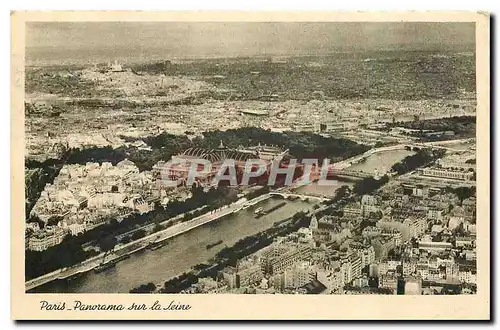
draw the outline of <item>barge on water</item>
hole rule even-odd
[[[116,262],[112,262],[114,261],[111,262],[103,263],[95,267],[94,270],[95,273],[100,273],[108,269],[114,268],[116,266]]]
[[[212,243],[206,245],[206,248],[207,250],[212,248],[213,247],[214,247],[223,243],[223,240],[219,240],[219,241]]]
[[[255,213],[255,217],[258,218],[264,215],[266,215],[284,206],[286,203],[287,202],[283,201],[278,204],[269,208],[270,209],[264,210],[261,208],[257,209]]]

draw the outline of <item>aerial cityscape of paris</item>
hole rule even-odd
[[[26,27],[24,111],[25,133],[25,287],[26,293],[282,294],[387,295],[477,295],[476,214],[476,56],[475,23],[458,22],[115,22],[27,22]]]

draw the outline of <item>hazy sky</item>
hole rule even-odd
[[[161,49],[169,56],[287,54],[325,52],[347,49],[392,49],[400,47],[422,49],[448,48],[457,45],[470,45],[474,43],[475,31],[473,23],[334,23],[229,23],[125,22],[65,22],[51,23],[27,23],[26,44],[28,48],[48,47],[62,52],[94,49],[127,48],[131,50],[141,50],[154,48]]]

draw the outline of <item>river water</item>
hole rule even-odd
[[[254,211],[257,207],[270,208],[284,200],[277,198],[271,198],[237,213],[199,227],[181,235],[171,238],[166,246],[154,251],[146,250],[118,263],[115,268],[109,269],[99,273],[90,272],[78,278],[71,280],[60,280],[48,283],[33,290],[33,292],[46,293],[127,293],[130,289],[149,282],[161,283],[190,269],[194,266],[210,259],[226,245],[231,246],[241,238],[252,235],[270,228],[275,221],[279,221],[289,217],[299,211],[312,209],[316,202],[312,201],[307,202],[297,199],[293,201],[287,200],[286,205],[265,216],[254,218]],[[371,173],[376,169],[381,173],[385,173],[394,163],[415,152],[403,150],[396,150],[375,154],[367,158],[365,162],[353,165],[353,169]],[[312,194],[321,194],[328,197],[333,197],[337,189],[344,185],[353,186],[353,182],[338,181],[332,185],[318,185],[314,183],[296,189],[295,193]],[[206,249],[206,245],[220,240],[224,242],[210,249]]]
[[[347,169],[361,171],[370,174],[375,174],[375,170],[377,170],[379,174],[384,174],[388,172],[393,165],[408,156],[415,154],[415,152],[406,150],[390,150],[392,151],[381,152],[370,156],[363,162],[351,166]],[[326,197],[333,197],[337,189],[344,185],[353,186],[358,179],[354,179],[351,181],[332,181],[335,179],[328,179],[328,184],[320,185],[315,182],[311,184],[303,186],[294,190],[296,193],[303,194],[311,194],[315,195],[320,194]]]

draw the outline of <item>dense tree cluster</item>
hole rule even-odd
[[[451,188],[453,187],[447,187],[446,190],[447,193],[452,193],[456,195],[457,195],[461,202],[466,199],[472,197],[476,195],[476,187],[468,187],[462,186],[464,187]]]
[[[351,190],[348,185],[343,185],[335,191],[335,196],[331,199],[323,203],[326,205],[329,205],[336,204],[345,199],[351,194]]]
[[[476,133],[476,116],[454,116],[454,117],[434,119],[428,119],[412,121],[400,122],[394,123],[389,126],[397,126],[406,128],[411,129],[421,130],[422,132],[426,130],[437,131],[452,131],[455,133],[454,138],[475,137]],[[423,136],[423,133],[419,134]]]
[[[71,149],[66,163],[73,164],[84,164],[88,162],[110,162],[114,165],[123,160],[128,159],[133,162],[138,167],[140,171],[151,170],[153,166],[159,161],[163,160],[167,161],[175,154],[183,151],[191,146],[189,139],[185,136],[180,136],[163,133],[162,134],[145,138],[144,141],[151,146],[152,150],[143,150],[132,146],[128,147],[123,146],[115,149],[111,147],[95,147],[83,149]]]
[[[151,293],[155,291],[156,290],[156,286],[154,283],[150,282],[147,284],[142,284],[139,286],[130,290],[129,293]]]
[[[255,127],[245,127],[223,131],[210,131],[203,134],[204,138],[195,139],[193,142],[201,147],[210,148],[215,148],[219,145],[221,140],[232,148],[236,148],[241,145],[246,146],[261,144],[274,145],[278,146],[284,149],[288,149],[290,154],[299,159],[308,158],[322,159],[327,158],[332,162],[351,157],[369,150],[368,146],[358,144],[350,140],[341,138],[329,138],[316,134],[308,132],[297,132],[287,131],[282,133],[274,132]]]
[[[109,235],[110,236],[105,236],[101,237],[98,241],[99,248],[101,252],[104,252],[103,261],[109,252],[113,250],[117,243],[117,240],[115,236]]]
[[[426,150],[419,150],[416,154],[405,157],[404,159],[397,163],[392,166],[391,170],[398,173],[400,175],[411,172],[419,167],[423,166],[428,164],[434,160],[440,157],[444,154],[444,151],[440,150],[434,152]]]
[[[56,270],[62,268],[74,265],[98,254],[98,253],[93,250],[88,251],[84,251],[80,243],[68,237],[61,244],[51,247],[46,250],[40,252],[36,251],[27,250],[25,257],[25,272],[26,280],[28,280]]]
[[[131,235],[131,239],[132,241],[137,240],[146,236],[146,231],[144,229],[140,229],[136,231]]]
[[[27,175],[25,177],[25,185],[26,207],[26,214],[29,214],[38,199],[46,184],[52,182],[58,174],[61,167],[60,166],[54,167],[48,167],[36,168]]]
[[[74,148],[68,150],[61,160],[47,160],[44,164],[32,160],[27,162],[27,168],[49,168],[54,165],[71,164],[85,164],[89,162],[109,162],[115,165],[124,159],[128,159],[136,164],[140,171],[149,170],[160,160],[167,161],[174,155],[183,151],[190,147],[215,148],[219,146],[221,139],[229,148],[236,148],[240,146],[248,146],[260,144],[276,145],[288,150],[292,155],[300,159],[305,158],[328,158],[332,161],[336,161],[362,153],[368,150],[368,146],[358,144],[350,140],[341,138],[328,138],[309,132],[291,132],[278,133],[254,127],[247,127],[225,131],[211,131],[203,133],[204,138],[196,138],[191,142],[185,135],[181,136],[164,133],[156,136],[144,137],[143,141],[150,146],[152,150],[142,150],[133,146],[114,148],[110,146],[104,147],[94,147],[82,149]]]
[[[381,187],[389,181],[388,175],[384,175],[383,177],[378,180],[372,177],[369,177],[362,180],[356,183],[353,188],[353,192],[358,195],[370,194]]]

